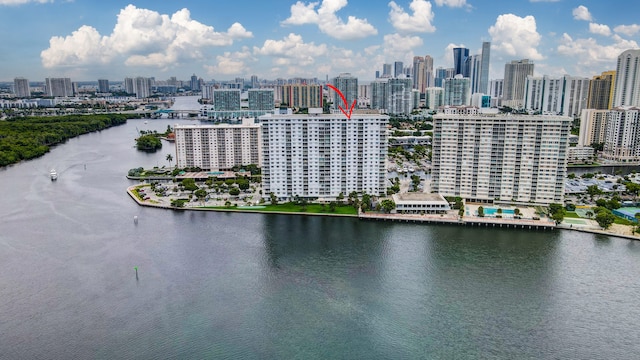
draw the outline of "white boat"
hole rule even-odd
[[[58,175],[55,169],[51,169],[50,173],[50,177],[52,181],[53,181],[57,180],[58,176]]]

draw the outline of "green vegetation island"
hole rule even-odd
[[[137,114],[114,114],[73,115],[12,118],[0,122],[0,167],[6,166],[42,156],[49,151],[51,147],[64,142],[69,139],[80,135],[101,130],[126,123],[127,119],[138,118]]]

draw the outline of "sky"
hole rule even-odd
[[[205,80],[228,80],[256,75],[261,79],[291,78],[296,77],[325,79],[347,72],[365,81],[375,79],[375,70],[382,71],[383,64],[398,61],[411,64],[413,56],[433,56],[435,67],[453,67],[453,47],[468,47],[471,54],[479,54],[484,40],[491,42],[490,80],[503,78],[504,64],[513,60],[530,59],[535,63],[534,75],[567,75],[590,77],[615,68],[617,56],[623,51],[640,47],[640,2],[635,0],[353,0],[254,0],[216,1],[166,0],[162,1],[26,0],[0,0],[0,81],[11,81],[16,77],[25,77],[32,81],[43,81],[47,77],[69,77],[74,81],[96,81],[99,77],[119,82],[126,77],[142,76],[165,80],[173,76],[186,81],[193,73]]]

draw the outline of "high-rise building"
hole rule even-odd
[[[471,104],[471,88],[470,79],[459,74],[452,78],[444,79],[443,83],[444,99],[444,105],[457,106],[467,106]]]
[[[387,104],[387,110],[388,114],[398,115],[400,114],[409,115],[414,108],[414,104],[412,94],[412,83],[411,78],[403,77],[395,78],[388,79]]]
[[[489,86],[489,95],[494,99],[498,100],[502,99],[503,95],[504,81],[503,79],[495,79],[490,81]]]
[[[505,64],[504,81],[504,88],[502,101],[502,105],[517,109],[521,109],[524,104],[524,94],[527,76],[533,76],[534,70],[534,64],[527,59],[515,60]]]
[[[186,124],[173,126],[176,140],[176,164],[178,168],[191,167],[197,167],[207,170],[229,170],[236,166],[255,164],[262,167],[261,158],[261,134],[260,124],[256,124],[251,120],[247,120],[241,125],[220,124],[216,125],[196,125]]]
[[[481,55],[472,55],[467,58],[466,65],[467,70],[468,68],[468,77],[470,78],[471,88],[471,94],[482,92],[480,89],[481,66]]]
[[[488,94],[489,89],[488,87],[489,83],[490,59],[490,52],[491,42],[482,42],[481,63],[481,69],[479,79],[479,84],[477,90],[482,93]]]
[[[447,76],[447,69],[446,69],[442,67],[438,67],[435,71],[434,83],[435,87],[442,87],[443,80],[448,77]]]
[[[388,98],[388,79],[383,78],[375,80],[371,84],[371,101],[370,105],[371,109],[386,110],[388,106],[387,102]]]
[[[567,117],[515,115],[474,115],[438,114],[433,117],[434,125],[432,155],[432,190],[446,196],[458,196],[468,200],[485,202],[497,200],[513,202],[529,202],[541,204],[563,203],[568,141],[572,119]]]
[[[397,62],[394,62],[394,69],[393,76],[396,77],[401,77],[404,73],[403,62],[399,61],[395,61]]]
[[[323,90],[321,85],[293,84],[288,85],[283,85],[279,87],[279,89],[281,104],[285,104],[291,108],[323,108]]]
[[[252,75],[250,79],[251,83],[251,87],[255,89],[259,88],[260,86],[259,79],[257,75]]]
[[[192,91],[201,91],[200,84],[198,77],[194,74],[193,74],[190,79],[190,87]]]
[[[237,111],[241,109],[241,89],[214,89],[212,92],[212,100],[215,111]]]
[[[587,109],[610,109],[612,104],[615,78],[616,71],[607,71],[598,76],[594,76],[590,83],[589,93],[587,103]]]
[[[18,97],[30,97],[31,95],[30,91],[30,87],[28,79],[22,77],[18,77],[14,79],[14,94]]]
[[[391,64],[385,64],[387,63],[383,64],[383,72],[382,77],[391,77],[394,75],[393,72],[393,65]]]
[[[283,115],[266,115],[259,118],[262,125],[262,144],[263,158],[262,175],[263,197],[268,199],[272,193],[277,199],[290,200],[297,196],[303,198],[335,199],[341,194],[345,197],[352,192],[377,196],[386,195],[386,178],[385,160],[388,146],[387,133],[388,116],[368,114],[353,114],[349,120],[342,114],[322,114],[320,109],[310,109],[309,114]]]
[[[635,162],[640,160],[640,138],[639,134],[640,124],[640,108],[634,107],[623,107],[611,109],[607,112],[606,131],[603,150],[601,154],[604,158],[620,162],[626,162],[631,161]]]
[[[609,111],[605,109],[602,110],[598,109],[583,109],[581,113],[578,146],[587,147],[596,144],[603,144],[605,140],[607,119]]]
[[[274,98],[274,89],[250,89],[247,91],[248,95],[248,110],[259,110],[270,111],[274,110],[275,105]]]
[[[444,89],[440,87],[430,87],[426,89],[425,96],[425,106],[429,109],[434,110],[444,105]]]
[[[70,97],[74,95],[73,90],[72,83],[70,78],[45,78],[46,87],[46,91],[48,96],[55,97]]]
[[[98,92],[101,93],[106,93],[110,92],[109,80],[107,79],[98,79]]]
[[[524,103],[524,109],[539,112],[545,114],[549,114],[569,116],[578,116],[586,106],[590,80],[588,78],[574,77],[566,75],[561,77],[551,77],[546,75],[542,77],[528,76],[526,81]]]
[[[427,55],[424,58],[425,70],[426,74],[425,75],[425,88],[436,86],[434,84],[434,76],[433,59],[431,56]]]
[[[454,67],[454,76],[460,74],[464,77],[469,77],[468,70],[465,65],[469,56],[469,49],[460,47],[458,47],[453,49],[454,64],[453,69]]]
[[[413,88],[418,90],[423,94],[426,87],[426,74],[427,76],[425,65],[425,58],[418,56],[414,56],[413,61],[413,72],[412,76],[413,84]]]
[[[354,101],[358,102],[357,101],[358,97],[358,79],[349,73],[343,73],[333,79],[333,85],[342,93],[346,100],[346,106],[351,107]],[[344,102],[341,97],[338,93],[334,91],[329,91],[334,94],[332,95],[333,103],[333,109],[336,110],[340,107],[344,108],[345,106]],[[349,111],[346,108],[345,111]]]
[[[640,49],[634,49],[632,50],[626,50],[618,56],[615,82],[614,86],[613,107],[628,106],[640,106]]]
[[[125,92],[128,94],[135,94],[135,83],[133,78],[128,77],[124,79],[124,84]]]
[[[136,77],[134,80],[134,92],[136,95],[136,97],[140,99],[149,97],[151,95],[151,91],[152,81],[150,78],[142,77]]]

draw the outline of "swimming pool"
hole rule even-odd
[[[497,208],[487,207],[485,207],[483,208],[485,216],[486,215],[493,215],[497,214]],[[513,215],[514,214],[514,210],[512,209],[502,209],[502,214],[509,214]]]

